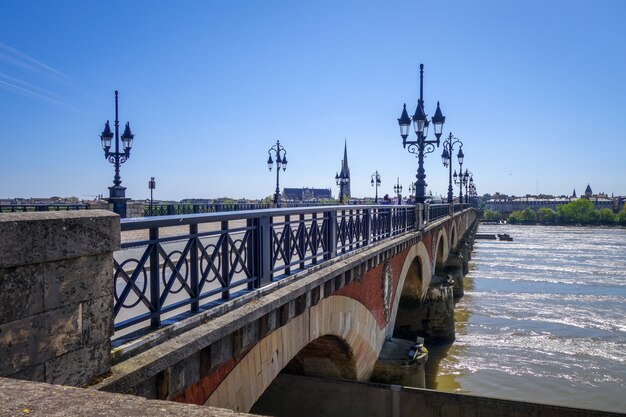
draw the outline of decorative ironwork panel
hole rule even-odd
[[[296,220],[287,214],[281,222],[278,216],[272,218],[270,229],[270,238],[271,256],[270,263],[273,279],[278,279],[295,271],[304,269],[321,261],[328,251],[328,245],[325,239],[328,220],[327,216],[311,215],[300,215]]]

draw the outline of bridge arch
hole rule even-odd
[[[345,296],[334,295],[319,301],[317,305],[311,307],[307,314],[302,314],[277,329],[258,342],[238,363],[208,398],[204,405],[226,408],[241,412],[248,412],[281,371],[289,365],[288,369],[304,372],[308,375],[337,377],[364,381],[368,379],[376,361],[384,340],[385,334],[370,311],[365,306],[353,299]],[[319,349],[328,348],[330,357],[323,358]],[[315,365],[322,365],[322,370],[312,371]],[[309,353],[308,363],[302,359]]]
[[[439,232],[437,236],[436,252],[435,261],[435,274],[444,272],[443,271],[444,264],[448,257],[450,250],[447,233],[444,227],[442,227]]]
[[[389,323],[386,330],[387,337],[392,337],[395,330],[405,324],[404,308],[400,308],[401,302],[411,305],[418,302],[424,298],[431,281],[432,273],[433,269],[430,260],[430,256],[426,247],[422,241],[410,248],[404,262],[395,294]],[[403,312],[399,313],[401,309]]]
[[[457,246],[458,234],[458,229],[455,221],[451,221],[450,232],[450,240],[449,238],[450,246],[450,250],[451,250]]]

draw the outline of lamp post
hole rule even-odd
[[[279,198],[280,194],[279,185],[279,175],[281,168],[285,172],[287,164],[286,154],[286,150],[280,143],[278,139],[275,146],[274,144],[268,151],[269,156],[267,162],[269,171],[271,171],[274,162],[272,158],[272,152],[273,150],[276,160],[276,164],[277,168],[276,173],[276,187],[274,197],[274,203],[275,207],[280,207]]]
[[[462,150],[463,143],[457,138],[452,136],[452,133],[450,133],[448,138],[444,139],[443,144],[444,151],[441,156],[444,167],[449,167],[449,183],[447,199],[448,203],[453,203],[452,172],[452,154],[455,144],[460,144],[459,152],[457,156],[462,164],[463,155]]]
[[[375,188],[375,204],[379,203],[378,202],[378,187],[379,187],[381,183],[381,179],[380,175],[377,170],[375,172],[371,177],[371,185],[376,187]]]
[[[438,146],[445,118],[442,113],[438,101],[435,113],[431,120],[434,126],[436,140],[426,140],[429,124],[430,124],[424,110],[423,91],[423,64],[420,64],[420,97],[418,101],[416,110],[412,118],[413,123],[416,136],[416,140],[412,141],[407,140],[411,123],[411,119],[408,115],[405,104],[400,118],[398,119],[404,148],[408,147],[410,153],[417,154],[418,164],[416,187],[416,203],[423,203],[425,199],[425,192],[427,184],[425,181],[424,158],[426,154],[433,152],[435,148],[434,144]]]
[[[462,167],[464,159],[464,154],[462,150],[462,146],[461,146],[457,155],[458,160],[459,164],[459,175],[457,175],[456,169],[454,172],[453,177],[455,185],[459,183],[459,202],[462,203],[463,201],[463,185],[462,181],[463,177]]]
[[[465,184],[465,203],[469,205],[469,192],[468,190],[470,185],[475,183],[474,182],[474,174],[472,174],[472,172],[467,170],[467,168],[465,168],[465,174],[463,174],[463,181]]]
[[[469,189],[470,201],[473,207],[477,207],[477,192],[475,183],[473,181],[473,174],[470,178]]]
[[[335,177],[336,183],[339,187],[339,204],[343,204],[344,202],[344,189],[345,185],[349,183],[349,177],[344,175],[344,173],[342,170],[341,174],[337,173]]]
[[[113,211],[123,218],[126,218],[126,207],[128,199],[125,196],[126,187],[121,187],[120,165],[127,161],[130,156],[130,152],[134,136],[127,121],[124,131],[121,137],[124,148],[123,152],[120,152],[118,110],[118,92],[116,89],[115,94],[115,123],[114,121],[115,136],[111,130],[108,119],[100,136],[102,147],[104,151],[105,157],[110,163],[114,164],[115,172],[113,186],[109,188],[109,195],[108,202],[113,204]],[[115,137],[115,151],[110,153],[111,143],[114,135]]]
[[[463,194],[462,195],[463,189],[464,186],[466,189],[466,197],[465,201],[467,204],[467,188],[469,180],[469,173],[466,168],[466,170],[464,174],[461,169],[459,172],[458,179],[457,181],[456,170],[454,176],[455,184],[459,184],[460,193],[459,196],[459,203],[464,203]]]
[[[155,177],[151,177],[151,178],[148,183],[148,186],[150,190],[150,207],[149,212],[151,217],[153,214],[153,190],[154,190],[156,186]]]
[[[395,186],[394,184],[394,191],[398,198],[398,202],[400,203],[401,194],[403,189],[402,185],[400,185],[399,181],[399,177],[397,177],[397,182]]]
[[[415,184],[414,182],[410,182],[408,189],[409,195],[414,195],[416,188],[415,189]]]

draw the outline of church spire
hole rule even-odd
[[[345,176],[349,177],[349,171],[347,153],[347,139],[344,139],[344,154],[343,158],[342,163],[341,173]]]
[[[341,170],[339,174],[335,177],[338,182],[337,183],[340,187],[340,196],[349,200],[351,195],[350,186],[350,172],[348,164],[347,151],[347,139],[344,138],[344,153],[343,158],[341,164]]]

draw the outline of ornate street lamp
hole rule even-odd
[[[344,202],[344,190],[345,186],[349,183],[349,176],[344,175],[344,174],[343,170],[340,175],[340,173],[336,173],[335,179],[336,181],[336,185],[339,186],[339,204],[343,204]]]
[[[276,159],[276,164],[277,168],[276,173],[276,187],[274,197],[274,203],[275,207],[280,207],[279,196],[280,198],[279,179],[279,175],[281,168],[285,172],[287,164],[286,154],[286,150],[277,139],[276,145],[272,146],[268,151],[269,156],[267,162],[269,171],[271,171],[273,166],[272,150]]]
[[[468,202],[467,190],[468,192],[468,186],[470,175],[467,169],[466,170],[464,174],[461,169],[459,172],[458,179],[458,183],[456,176],[455,178],[455,184],[459,184],[460,190],[459,203],[464,203],[462,192],[464,186],[466,190],[465,204],[466,203]],[[456,171],[455,174],[456,175]]]
[[[414,195],[416,189],[415,187],[415,183],[413,182],[411,182],[408,188],[409,195]]]
[[[462,203],[463,201],[463,195],[462,191],[463,185],[462,179],[463,181],[463,174],[462,167],[464,159],[464,154],[462,150],[462,146],[461,146],[457,155],[457,157],[459,164],[459,174],[458,176],[456,170],[455,170],[453,175],[454,183],[459,185],[459,202]]]
[[[124,151],[120,153],[119,139],[118,102],[118,92],[116,89],[115,94],[115,123],[114,121],[115,136],[111,130],[108,119],[100,136],[102,147],[104,151],[105,157],[110,163],[114,164],[115,172],[113,186],[109,188],[109,195],[108,202],[113,205],[113,211],[123,218],[126,218],[126,206],[129,199],[125,197],[125,193],[126,187],[121,187],[120,165],[128,160],[134,137],[132,133],[128,122],[126,123],[124,131],[121,138],[123,143]],[[115,152],[110,152],[112,138],[115,137]]]
[[[404,148],[408,147],[410,153],[417,154],[418,164],[416,187],[416,203],[423,203],[425,199],[425,192],[427,184],[425,181],[424,158],[426,154],[433,152],[435,148],[434,143],[438,148],[445,118],[442,113],[438,101],[436,111],[430,122],[424,111],[423,90],[423,64],[420,64],[420,95],[414,115],[410,119],[407,112],[405,103],[400,119],[398,119]],[[426,136],[431,121],[434,126],[436,140],[426,140]],[[408,141],[409,129],[412,119],[416,137],[416,141]]]
[[[444,167],[449,167],[449,183],[447,199],[448,203],[453,203],[452,171],[452,155],[455,144],[460,144],[460,148],[462,148],[463,144],[458,138],[452,136],[452,133],[450,133],[448,138],[444,139],[443,144],[444,151],[441,156]],[[459,150],[459,155],[456,155],[462,160],[463,156],[461,150]]]
[[[478,198],[476,186],[474,182],[473,181],[473,175],[470,179],[469,189],[470,201],[473,207],[478,207]]]
[[[375,204],[379,203],[378,202],[378,187],[379,187],[381,183],[381,179],[380,175],[377,170],[375,172],[371,177],[371,185],[376,187],[375,188]]]
[[[400,185],[399,181],[399,177],[397,177],[397,182],[395,186],[394,184],[394,191],[398,198],[399,199],[401,198],[401,194],[403,189],[402,185]]]
[[[464,176],[464,180],[466,192],[465,199],[466,197],[466,204],[469,204],[469,193],[468,188],[469,190],[470,185],[473,185],[473,174],[467,170],[467,167]]]

